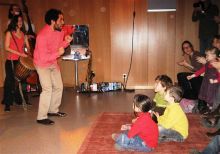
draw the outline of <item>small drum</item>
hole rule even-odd
[[[30,57],[20,57],[19,61],[16,66],[15,71],[15,76],[16,80],[21,81],[21,80],[25,80],[31,72],[35,70],[34,64],[33,63],[33,59]]]

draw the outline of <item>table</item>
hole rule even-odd
[[[78,62],[81,61],[90,59],[90,56],[80,55],[80,58],[75,58],[75,55],[73,54],[69,54],[71,55],[66,55],[62,57],[63,60],[67,60],[74,61],[75,68],[74,66],[75,70],[75,88],[78,93],[80,89],[79,87],[78,74]]]

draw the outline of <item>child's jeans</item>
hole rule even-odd
[[[140,151],[149,152],[153,150],[153,148],[148,147],[140,137],[136,136],[132,138],[128,138],[127,133],[127,131],[119,134],[118,133],[118,137],[116,139],[116,144],[123,148],[123,149],[127,150],[131,150]]]
[[[178,132],[174,130],[170,129],[167,129],[161,126],[158,126],[159,132],[159,142],[167,142],[172,141],[179,142],[183,142],[184,140],[183,136]]]

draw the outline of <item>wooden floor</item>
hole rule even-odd
[[[55,125],[51,126],[47,126],[41,125],[36,123],[36,119],[38,107],[38,103],[39,97],[31,97],[30,100],[33,105],[26,111],[23,110],[22,107],[16,106],[12,106],[11,112],[7,113],[3,112],[4,106],[0,104],[0,154],[73,154],[77,152],[81,144],[89,130],[92,123],[101,112],[132,112],[132,99],[135,93],[142,93],[152,97],[155,93],[151,90],[137,90],[133,93],[123,92],[120,91],[116,92],[96,93],[90,94],[85,94],[77,93],[71,88],[65,88],[63,94],[62,104],[59,110],[65,112],[69,115],[63,118],[51,118],[55,121]],[[2,100],[2,89],[0,89],[1,98]]]

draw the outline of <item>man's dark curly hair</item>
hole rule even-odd
[[[60,14],[64,14],[60,11],[62,10],[55,9],[51,9],[47,11],[45,15],[45,20],[46,24],[51,25],[51,20],[56,21],[58,20],[56,19],[58,19]]]

